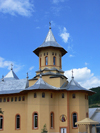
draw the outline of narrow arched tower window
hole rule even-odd
[[[20,129],[20,115],[16,115],[16,129]]]
[[[36,113],[34,113],[34,129],[37,128],[38,128],[38,114]]]
[[[74,124],[77,122],[77,113],[73,113],[72,116],[73,122],[73,126],[74,128],[78,126]]]
[[[48,65],[48,56],[46,56],[45,59],[45,65]]]
[[[56,65],[56,57],[54,55],[53,60],[53,65]]]
[[[0,116],[0,130],[3,130],[3,116]]]
[[[51,116],[51,128],[54,128],[54,113],[52,111]]]
[[[42,98],[45,98],[45,93],[43,92],[42,94]]]

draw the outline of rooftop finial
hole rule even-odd
[[[40,78],[42,78],[42,73],[41,75],[42,71],[40,68]]]
[[[72,78],[74,78],[73,73],[74,73],[72,68]]]
[[[2,81],[4,81],[4,75],[2,75]]]
[[[49,29],[51,29],[51,22],[49,22]]]
[[[27,80],[29,78],[28,73],[27,71],[27,78],[26,76]]]
[[[13,70],[13,64],[11,64],[11,70]]]

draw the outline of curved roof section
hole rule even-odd
[[[66,54],[67,52],[61,45],[57,43],[55,38],[51,30],[51,28],[49,28],[49,31],[43,43],[37,48],[33,51],[37,56],[39,56],[39,52],[42,48],[53,47],[57,48],[61,51],[62,55],[62,56]]]

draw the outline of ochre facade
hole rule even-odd
[[[63,127],[67,127],[67,133],[69,129],[70,132],[69,133],[78,133],[78,129],[77,128],[73,128],[72,119],[72,113],[76,112],[77,114],[78,121],[84,119],[86,116],[87,111],[88,113],[88,101],[89,100],[85,99],[85,95],[87,95],[87,93],[76,92],[72,92],[60,91],[41,90],[36,91],[31,91],[26,94],[14,95],[7,95],[1,96],[3,100],[5,98],[7,99],[9,96],[9,102],[5,101],[7,102],[0,103],[0,107],[4,113],[2,114],[4,119],[3,124],[3,130],[0,130],[4,133],[14,133],[17,131],[20,133],[41,133],[41,129],[43,128],[44,124],[46,124],[48,132],[49,133],[60,133],[60,128]],[[33,123],[32,116],[34,112],[37,112],[38,114],[38,127],[37,129],[33,129],[32,125]],[[20,123],[20,129],[16,130],[16,121],[15,117],[18,113],[19,114],[21,118]],[[54,114],[54,127],[52,130],[50,127],[50,113],[53,112]],[[11,102],[11,97],[15,98],[15,97],[19,98],[20,95],[21,97],[24,95],[25,97],[25,101],[15,101]],[[63,114],[67,117],[65,122],[61,122],[60,117]],[[45,92],[45,98],[42,98],[42,92]],[[76,94],[76,98],[73,99],[72,96],[73,93]],[[34,93],[36,92],[37,94],[37,98],[34,98]],[[62,93],[66,94],[65,95],[64,98],[62,98]],[[53,98],[50,97],[52,92],[53,96]]]
[[[46,123],[46,126],[48,133],[78,133],[78,129],[77,127],[73,127],[73,114],[75,113],[77,116],[77,121],[79,121],[83,119],[88,116],[88,95],[91,94],[87,91],[81,90],[69,90],[69,92],[66,88],[65,90],[60,88],[65,82],[66,86],[68,83],[67,77],[64,76],[64,72],[61,70],[62,66],[62,51],[60,48],[52,47],[42,48],[38,50],[39,64],[39,70],[41,71],[37,71],[36,74],[35,78],[29,80],[29,87],[33,85],[37,82],[41,74],[43,80],[50,85],[61,89],[54,90],[46,88],[47,89],[36,89],[24,91],[21,92],[16,94],[4,94],[0,95],[0,98],[2,98],[2,102],[0,102],[0,107],[3,113],[0,113],[0,116],[3,116],[3,122],[2,126],[4,126],[0,130],[1,133],[41,133],[42,130],[41,130]],[[20,115],[20,128],[16,129],[16,115]],[[34,129],[34,115],[35,113],[39,116],[35,117],[37,118],[37,125]],[[85,127],[83,125],[80,129],[81,133],[85,131]],[[42,96],[43,91],[45,95],[45,97],[42,97]],[[48,57],[47,61],[48,61],[46,65],[46,57]],[[61,120],[64,115],[64,121]],[[55,61],[53,61],[53,57],[55,57]],[[17,97],[17,101],[15,101],[15,97]],[[53,115],[52,119],[51,117],[51,112]],[[13,101],[11,101],[12,96],[13,97]],[[4,103],[4,98],[6,98],[6,100]],[[19,97],[21,97],[21,100],[19,100]],[[8,102],[7,98],[9,98]],[[36,94],[36,96],[33,95]],[[44,69],[47,68],[49,69]],[[51,69],[54,68],[56,69]],[[24,95],[24,100],[23,98]],[[51,125],[52,122],[52,127]]]

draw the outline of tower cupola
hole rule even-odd
[[[54,67],[58,69],[61,69],[62,65],[61,67],[61,57],[67,53],[67,52],[62,46],[58,44],[52,32],[51,27],[50,27],[47,35],[43,43],[37,48],[33,51],[39,58],[39,67],[40,69],[44,69],[46,67],[50,68]]]

